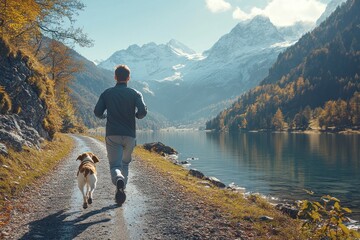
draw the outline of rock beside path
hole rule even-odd
[[[154,142],[152,143],[147,143],[143,144],[144,149],[148,150],[149,151],[157,153],[163,156],[170,155],[175,155],[179,153],[173,148],[168,146],[160,142]]]

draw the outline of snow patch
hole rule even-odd
[[[148,93],[152,95],[153,96],[155,96],[155,93],[149,89],[151,88],[149,86],[146,82],[145,85],[142,89],[145,93]]]
[[[181,80],[182,78],[181,72],[175,72],[174,75],[173,75],[169,77],[164,78],[162,81],[170,81]]]

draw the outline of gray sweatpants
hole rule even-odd
[[[114,185],[116,185],[116,181],[120,178],[120,179],[124,180],[126,186],[128,176],[128,172],[129,164],[131,161],[131,155],[135,146],[136,140],[135,138],[127,136],[108,136],[105,138],[106,142],[106,146],[107,152],[110,168],[111,178]]]

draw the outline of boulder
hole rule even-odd
[[[220,181],[220,180],[215,177],[206,177],[206,180],[210,181],[211,183],[217,187],[221,188],[225,188],[226,186],[225,184]]]
[[[181,165],[185,165],[190,163],[187,161],[180,161],[179,164]]]
[[[154,142],[152,143],[147,143],[143,144],[143,148],[149,151],[158,153],[159,154],[163,156],[171,155],[175,155],[179,153],[174,149],[171,147],[167,146],[160,142]]]
[[[203,179],[205,176],[203,173],[195,169],[190,169],[189,172],[190,175],[200,179]]]

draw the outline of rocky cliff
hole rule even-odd
[[[23,146],[26,146],[39,148],[43,138],[50,139],[54,133],[49,126],[52,122],[49,118],[49,100],[47,100],[51,95],[52,89],[44,75],[42,75],[40,71],[36,70],[35,63],[27,56],[21,52],[12,50],[8,44],[4,40],[0,38],[0,145],[3,153],[7,151],[4,145],[21,152]]]

